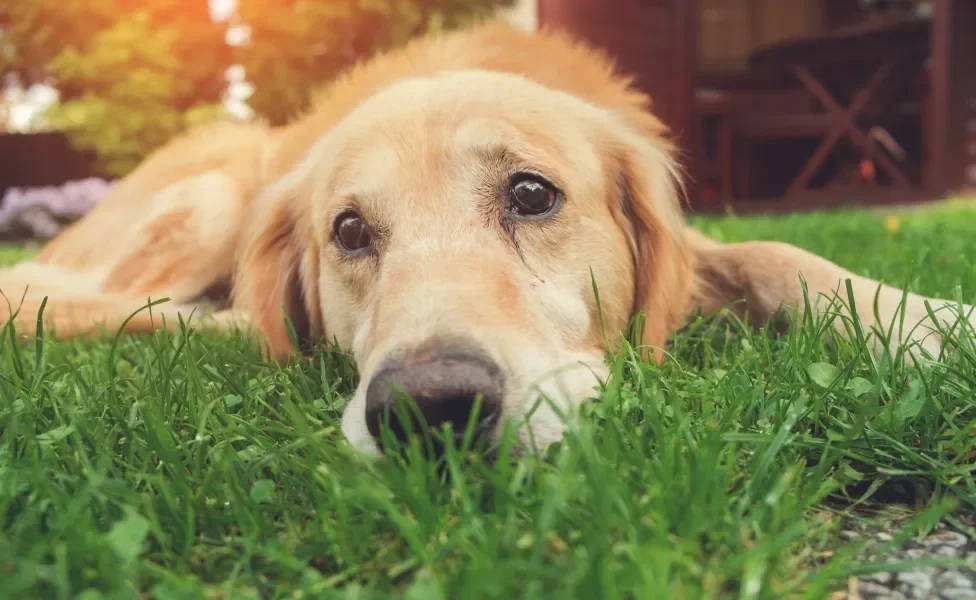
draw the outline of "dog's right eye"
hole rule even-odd
[[[367,224],[357,212],[350,210],[340,214],[334,221],[334,233],[335,239],[340,248],[349,253],[353,253],[366,249],[372,243],[372,234]]]
[[[510,185],[508,210],[512,215],[526,217],[543,216],[553,211],[557,203],[559,195],[556,189],[547,181],[536,175],[522,174],[514,178]]]

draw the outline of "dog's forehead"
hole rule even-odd
[[[355,112],[372,116],[400,117],[413,113],[446,113],[455,112],[462,107],[465,113],[478,110],[497,111],[514,111],[531,116],[544,117],[559,108],[569,108],[577,112],[582,111],[596,114],[600,109],[576,96],[549,87],[522,75],[497,71],[469,69],[449,71],[425,77],[410,77],[393,82],[363,101]]]
[[[585,123],[608,118],[606,111],[570,94],[549,88],[523,76],[500,72],[476,70],[459,70],[428,77],[407,78],[393,83],[366,99],[345,117],[334,133],[349,149],[361,148],[379,138],[415,153],[419,150],[434,150],[445,145],[460,150],[507,145],[540,145],[553,148],[565,143],[579,142],[580,130]]]
[[[432,77],[405,79],[393,84],[368,99],[349,115],[333,133],[333,139],[339,141],[339,188],[394,182],[403,183],[419,177],[429,184],[431,174],[458,175],[444,166],[460,166],[504,153],[517,156],[534,167],[583,172],[598,169],[598,156],[587,140],[583,123],[588,117],[607,118],[600,110],[573,96],[547,88],[521,76],[496,72],[471,70],[451,72]]]

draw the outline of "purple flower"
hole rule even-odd
[[[9,188],[0,201],[0,238],[25,237],[52,238],[65,226],[81,218],[110,193],[116,183],[97,178],[90,178],[82,180],[68,182],[60,186],[50,186],[30,188]]]

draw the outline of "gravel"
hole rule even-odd
[[[853,600],[976,600],[976,538],[969,537],[965,532],[946,523],[940,523],[926,537],[910,539],[891,550],[892,535],[884,531],[871,530],[864,522],[849,520],[844,523],[840,536],[844,544],[867,543],[859,558],[878,564],[902,563],[901,568],[914,561],[949,560],[966,561],[969,566],[954,566],[950,567],[923,565],[905,570],[872,573],[850,580],[847,592],[834,597]],[[965,527],[972,531],[971,523],[976,522],[976,514],[962,519]]]

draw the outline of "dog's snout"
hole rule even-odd
[[[400,441],[406,441],[411,431],[420,434],[423,424],[435,431],[449,423],[456,441],[463,438],[475,407],[478,406],[474,435],[483,438],[494,430],[502,409],[503,379],[501,370],[486,354],[470,346],[461,344],[429,344],[406,354],[401,360],[388,360],[371,380],[366,392],[366,420],[370,434],[380,443],[382,426],[385,421],[391,430]],[[411,398],[424,422],[418,424],[416,413],[395,410],[398,391]],[[410,422],[404,423],[403,418],[409,418]]]

